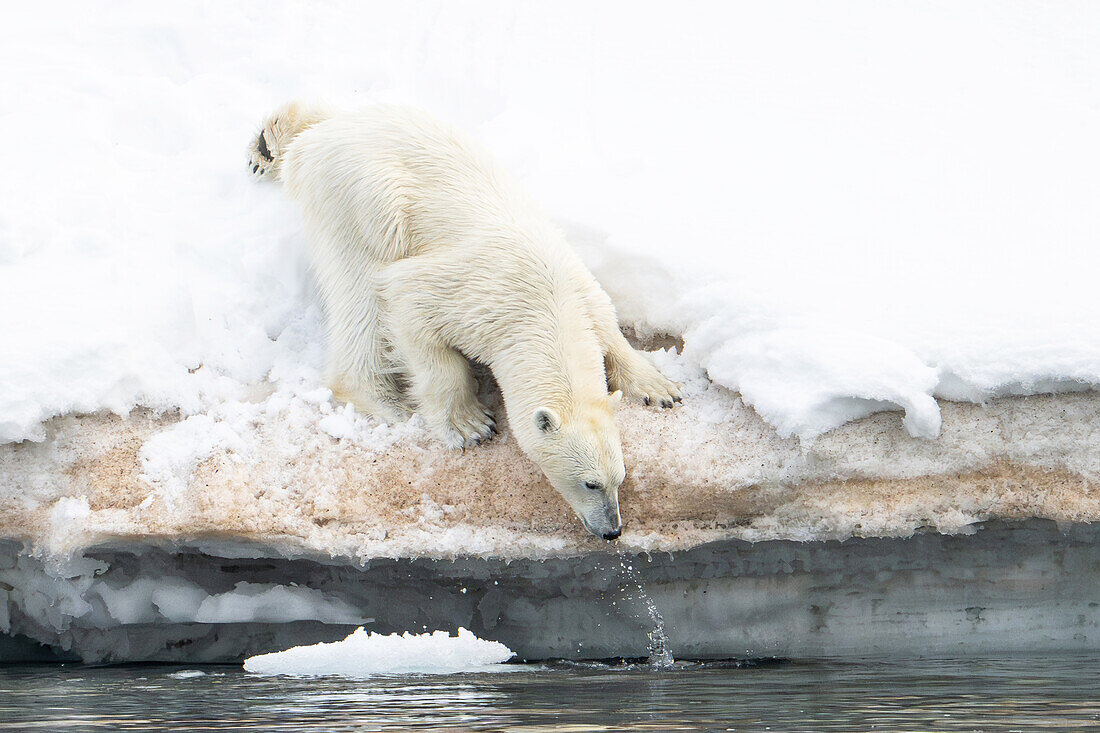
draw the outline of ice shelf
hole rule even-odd
[[[1012,649],[1079,649],[1100,647],[1099,542],[1100,397],[1095,392],[1004,398],[984,405],[943,402],[944,430],[934,441],[908,435],[897,413],[883,413],[843,426],[809,442],[782,438],[731,393],[709,385],[672,413],[625,406],[620,416],[629,477],[621,492],[627,530],[614,546],[591,538],[508,437],[464,454],[444,450],[414,424],[394,443],[335,438],[307,423],[295,433],[261,424],[247,441],[216,444],[196,460],[150,462],[146,446],[183,424],[175,414],[74,415],[49,422],[47,441],[0,446],[0,660],[58,655],[94,661],[154,660],[219,661],[347,636],[357,626],[379,633],[467,628],[484,639],[501,641],[524,658],[644,656],[650,619],[619,565],[633,565],[665,621],[672,652],[679,657],[979,652]]]

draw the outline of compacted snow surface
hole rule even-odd
[[[462,672],[480,672],[504,669],[498,666],[513,656],[513,652],[502,643],[482,640],[466,629],[459,628],[456,637],[444,631],[420,634],[388,634],[368,633],[361,627],[342,641],[295,647],[284,651],[249,657],[244,664],[246,671],[264,674],[305,675],[336,675],[350,677],[364,677],[387,674],[450,674]]]
[[[676,17],[637,5],[553,5],[398,3],[208,3],[162,9],[143,4],[73,5],[62,12],[30,5],[7,12],[0,33],[0,68],[6,68],[0,126],[5,151],[0,203],[0,442],[45,439],[45,419],[76,412],[180,409],[184,421],[148,441],[141,455],[147,480],[171,495],[182,475],[217,450],[242,450],[252,426],[271,419],[384,449],[419,423],[389,429],[332,403],[319,378],[323,347],[298,213],[276,186],[253,184],[245,173],[246,143],[267,111],[291,97],[320,98],[351,108],[382,101],[417,104],[473,133],[495,152],[559,221],[636,333],[683,335],[683,354],[661,357],[679,375],[702,375],[739,393],[782,436],[809,438],[872,411],[901,409],[910,435],[935,438],[942,427],[936,397],[980,402],[997,395],[1088,388],[1100,382],[1100,300],[1094,296],[1100,191],[1100,5],[1030,4],[737,3],[700,6]]]

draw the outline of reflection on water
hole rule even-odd
[[[214,731],[336,731],[438,729],[539,731],[676,730],[788,731],[1046,731],[1100,729],[1100,657],[1061,656],[974,660],[830,662],[751,664],[678,662],[664,670],[650,666],[562,663],[523,667],[513,673],[348,680],[328,678],[296,679],[253,676],[236,667],[204,667],[200,673],[175,667],[145,666],[114,667],[48,666],[0,667],[0,731],[52,730],[81,731],[197,730]]]

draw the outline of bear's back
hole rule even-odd
[[[423,112],[410,108],[381,106],[358,112],[338,115],[310,127],[297,136],[288,150],[282,177],[291,195],[301,203],[308,223],[341,241],[361,241],[379,261],[388,262],[443,246],[461,246],[465,243],[504,240],[533,244],[532,234],[549,228],[549,222],[528,197],[503,173],[483,148]]]

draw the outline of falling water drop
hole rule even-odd
[[[633,585],[639,599],[646,609],[648,616],[654,627],[648,633],[648,640],[647,649],[649,653],[649,664],[656,668],[668,668],[674,663],[674,658],[669,647],[669,640],[665,630],[663,618],[652,599],[646,591],[639,575],[632,564],[628,564],[621,551],[619,557],[619,565],[623,577]]]

